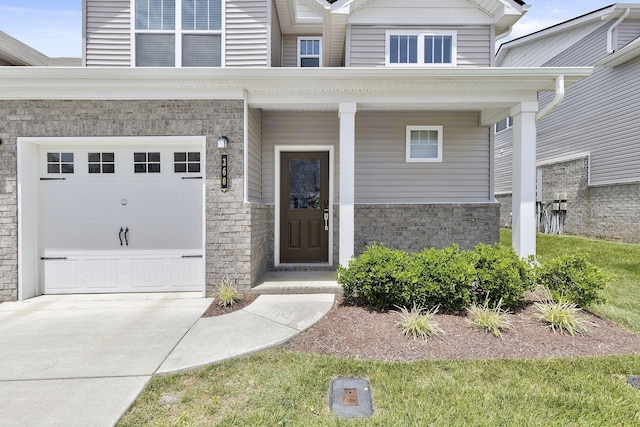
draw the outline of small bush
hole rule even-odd
[[[577,316],[582,310],[574,304],[564,301],[549,301],[547,302],[535,302],[534,306],[537,312],[534,316],[538,319],[548,324],[548,327],[553,331],[562,333],[565,331],[573,336],[576,334],[586,334],[588,331],[587,325],[592,324]]]
[[[407,272],[411,257],[405,252],[397,250],[392,250],[378,243],[366,248],[365,253],[351,259],[347,267],[339,266],[337,270],[337,282],[342,285],[344,298],[359,304],[370,306],[379,310],[392,308],[394,306],[408,306],[410,302],[410,296],[406,286]]]
[[[438,307],[435,307],[430,310],[426,310],[414,304],[410,310],[405,307],[397,307],[399,310],[400,320],[395,324],[402,327],[402,331],[404,335],[411,335],[415,340],[419,338],[425,340],[433,336],[443,334],[444,330],[440,326],[434,319],[434,317],[438,310]]]
[[[502,331],[511,328],[511,323],[508,317],[509,311],[501,308],[502,300],[499,300],[495,306],[491,307],[489,305],[489,300],[488,297],[483,305],[478,305],[476,302],[466,309],[472,317],[470,322],[481,329],[485,330],[494,334],[496,337],[500,337]]]
[[[581,307],[586,307],[591,304],[601,303],[605,300],[598,295],[598,290],[603,289],[611,279],[592,264],[587,261],[585,256],[581,254],[571,254],[559,256],[544,263],[537,271],[537,283],[548,289],[554,301],[559,302],[566,301]]]
[[[495,307],[501,299],[503,305],[508,308],[516,308],[524,305],[524,298],[526,291],[534,289],[534,280],[533,269],[527,261],[520,258],[511,247],[496,245],[491,246],[479,243],[469,254],[471,262],[475,268],[476,275],[471,298],[474,303],[479,304],[486,302]]]
[[[440,250],[430,248],[418,253],[413,254],[405,279],[411,295],[411,302],[423,307],[433,307],[438,306],[448,312],[460,312],[470,304],[470,293],[474,278],[474,268],[468,261],[465,253],[460,250],[457,245],[454,245]]]
[[[243,295],[236,290],[233,286],[233,281],[229,279],[223,278],[218,286],[214,296],[217,300],[218,305],[222,307],[228,307],[233,306],[237,302],[243,298]]]

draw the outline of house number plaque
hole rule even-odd
[[[228,189],[228,154],[224,152],[221,156],[221,191],[225,193]]]

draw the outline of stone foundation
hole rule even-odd
[[[499,203],[480,203],[476,204],[441,204],[407,205],[355,205],[355,252],[360,255],[367,245],[376,242],[381,243],[390,248],[416,252],[428,247],[442,248],[455,244],[466,250],[471,249],[479,243],[492,244],[499,240]]]

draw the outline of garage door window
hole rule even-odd
[[[74,153],[51,152],[47,152],[47,172],[51,174],[70,174],[74,173]]]
[[[200,168],[200,152],[174,152],[174,173],[199,173],[201,169]]]
[[[160,165],[160,152],[134,152],[134,173],[160,173],[161,170]]]
[[[88,173],[93,174],[113,174],[115,171],[115,162],[114,153],[95,153],[88,153]]]

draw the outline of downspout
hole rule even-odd
[[[624,12],[620,18],[610,27],[607,33],[607,51],[610,55],[615,52],[613,45],[613,33],[617,28],[624,20],[630,13],[630,8],[626,8]]]
[[[560,75],[556,77],[556,83],[555,96],[551,103],[546,106],[536,114],[536,122],[540,121],[549,113],[562,102],[565,96],[565,80],[564,75]]]

